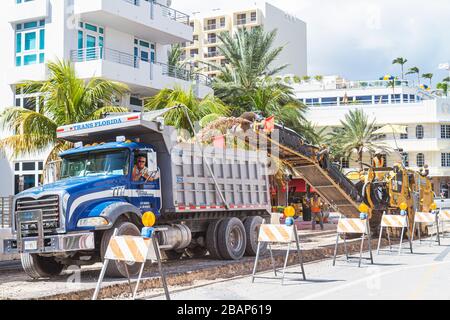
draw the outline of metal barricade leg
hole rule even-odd
[[[344,234],[344,248],[347,262],[349,259],[349,257],[347,245],[347,234]]]
[[[255,263],[253,271],[252,279],[252,283],[254,283],[257,269],[260,253],[260,248],[261,244],[262,243],[258,242],[257,252],[256,256]],[[272,251],[270,244],[269,247],[271,255],[272,258],[273,259]],[[272,259],[272,262],[274,267],[275,267],[274,262]],[[274,270],[275,272],[276,275],[276,270]]]
[[[282,280],[282,285],[284,285],[285,275],[286,270],[288,262],[290,250],[291,248],[291,243],[289,243],[286,255],[283,271]]]
[[[410,249],[411,254],[413,254],[413,250],[412,237],[414,236],[413,233],[411,237],[411,234],[409,220],[408,218],[407,225],[408,237],[409,241]]]
[[[392,249],[392,246],[390,234],[391,229],[388,227],[385,229],[387,230],[387,234],[389,246],[389,250],[391,253]]]
[[[416,221],[414,221],[413,226],[412,232],[412,236],[411,241],[413,242],[415,237],[416,225]]]
[[[333,266],[337,265],[336,264],[336,260],[338,247],[340,234],[338,232],[337,236],[335,248],[333,262]]]
[[[379,238],[377,250],[377,254],[378,256],[380,252],[380,248],[382,239],[383,229],[385,228],[381,227],[380,229],[380,233]]]
[[[306,281],[306,276],[304,268],[303,258],[303,254],[301,250],[300,245],[299,239],[296,227],[294,227],[295,232],[295,236],[297,245],[297,249],[300,263],[303,277],[303,280]]]
[[[402,251],[402,247],[404,234],[405,228],[402,228],[401,234],[400,237],[399,251],[399,255],[401,255]]]
[[[362,258],[364,243],[365,234],[363,234],[361,240],[360,254],[359,263],[359,267],[361,267]]]
[[[370,228],[369,222],[367,222],[368,234],[367,233],[368,241],[369,256],[370,255],[371,264],[374,264],[374,262],[372,248],[372,240]]]
[[[156,239],[156,237],[152,237],[153,244],[155,249],[156,256],[158,261],[158,265],[159,271],[164,289],[166,297],[167,300],[171,300],[169,292],[165,274],[163,270],[161,260],[160,251],[158,243]]]
[[[141,267],[138,278],[135,288],[133,296],[133,300],[137,299],[136,298],[142,276],[144,270],[145,264],[145,262],[143,262]]]
[[[109,263],[109,260],[107,259],[105,259],[103,267],[101,271],[100,277],[95,290],[92,300],[97,300],[98,298],[98,297],[105,274]]]
[[[437,234],[437,238],[438,246],[440,246],[441,245],[440,238],[439,220],[438,215],[436,215],[436,222]]]
[[[277,277],[277,273],[276,266],[273,254],[272,246],[273,245],[269,244],[269,249],[271,257],[271,262],[272,264],[275,277]]]

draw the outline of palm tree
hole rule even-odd
[[[445,78],[441,81],[444,82],[449,83],[450,81],[450,76]]]
[[[146,101],[144,109],[147,110],[159,110],[179,105],[183,105],[187,108],[189,116],[192,122],[199,122],[204,118],[209,115],[225,116],[229,115],[229,108],[222,103],[219,99],[211,95],[206,96],[204,99],[198,99],[196,96],[192,87],[188,91],[184,91],[180,86],[173,89],[163,89],[156,95],[150,98]],[[180,129],[186,130],[192,134],[192,129],[189,120],[186,116],[184,110],[176,109],[165,114],[165,123]]]
[[[51,149],[47,162],[56,160],[60,151],[67,149],[71,145],[57,138],[57,128],[61,126],[103,118],[105,114],[117,112],[127,112],[127,108],[113,106],[113,101],[121,98],[128,90],[127,85],[99,78],[94,78],[87,82],[76,77],[75,69],[70,62],[57,61],[48,63],[49,77],[47,81],[25,81],[19,87],[23,89],[25,93],[41,93],[44,102],[38,110],[30,110],[16,107],[8,108],[0,115],[0,123],[4,130],[12,134],[0,141],[0,147],[10,151],[13,158],[24,155],[39,153]]]
[[[448,94],[449,84],[448,82],[441,82],[443,83],[438,83],[437,85],[437,89],[438,89],[442,90],[445,96],[449,95]]]
[[[432,73],[426,73],[422,75],[422,78],[427,79],[429,79],[430,83],[430,88],[432,85],[432,79],[434,76],[434,74]]]
[[[316,81],[321,82],[323,81],[323,76],[321,75],[316,75],[314,78]]]
[[[400,57],[399,57],[394,60],[393,60],[392,64],[397,64],[401,65],[402,80],[404,80],[404,66],[408,61],[407,59]]]
[[[418,78],[418,85],[420,85],[420,69],[416,67],[411,67],[413,68],[410,68],[408,72],[407,71],[406,75],[414,74],[417,74]]]
[[[386,151],[388,150],[383,143],[377,141],[377,137],[374,133],[377,129],[375,125],[375,120],[371,122],[362,109],[358,109],[354,111],[351,110],[345,117],[345,120],[341,121],[341,127],[335,128],[329,138],[338,148],[344,157],[349,157],[356,152],[358,161],[360,164],[360,169],[363,170],[363,165],[362,161],[364,152],[374,153],[378,150]]]
[[[255,93],[258,87],[262,85],[266,86],[268,85],[273,86],[281,90],[289,90],[290,87],[280,81],[272,81],[266,80],[285,69],[286,65],[274,66],[274,63],[283,49],[283,47],[272,48],[277,32],[276,30],[266,33],[262,28],[258,27],[251,30],[240,29],[233,35],[226,33],[222,33],[218,36],[222,43],[219,47],[220,52],[228,62],[225,66],[216,66],[220,73],[215,79],[213,83],[213,87],[217,96],[225,103],[234,107],[233,115],[238,116],[247,111],[251,111],[252,100],[251,98]]]

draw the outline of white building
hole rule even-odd
[[[395,81],[394,86],[390,85],[388,81],[348,81],[339,77],[325,77],[320,81],[314,80],[293,84],[297,97],[310,107],[306,118],[320,127],[332,128],[340,125],[340,122],[350,110],[361,109],[368,115],[371,120],[376,120],[377,126],[396,125],[408,126],[408,134],[390,134],[379,138],[393,150],[402,149],[407,155],[407,164],[410,168],[418,170],[426,164],[430,165],[430,175],[433,179],[435,193],[439,195],[441,191],[448,192],[448,185],[450,181],[450,99],[441,97],[413,86],[407,81]],[[391,166],[402,159],[399,152],[393,152],[387,156],[387,165]],[[351,170],[359,166],[353,161],[343,165]],[[370,159],[364,159],[365,163],[370,163]]]
[[[252,7],[239,7],[238,3],[233,11],[217,10],[196,14],[192,20],[191,25],[194,29],[194,36],[192,41],[185,44],[185,59],[201,67],[203,62],[219,65],[226,63],[225,57],[220,55],[218,48],[221,42],[217,36],[222,32],[233,33],[240,28],[244,28],[249,29],[257,27],[262,27],[267,33],[277,29],[277,36],[274,42],[274,47],[285,46],[277,61],[277,65],[289,64],[283,72],[294,74],[301,77],[307,74],[307,26],[305,22],[274,6],[265,2],[258,2]],[[214,76],[218,74],[217,70],[211,66],[204,72],[209,75]]]
[[[3,47],[0,53],[2,64],[0,80],[0,110],[12,106],[18,106],[35,109],[39,107],[40,99],[25,96],[15,89],[15,85],[24,80],[45,80],[49,74],[44,62],[58,59],[72,61],[80,78],[87,79],[96,76],[122,82],[129,86],[131,93],[121,104],[127,106],[132,110],[141,110],[141,98],[153,95],[161,89],[177,85],[186,89],[193,85],[197,96],[202,97],[213,92],[208,86],[209,82],[207,77],[192,76],[187,70],[171,70],[167,64],[167,53],[171,44],[192,41],[193,34],[189,16],[168,7],[168,0],[5,0],[0,15],[0,35]],[[0,187],[0,197],[14,194],[18,189],[38,186],[44,158],[42,154],[10,164],[6,159],[0,160],[0,169],[2,180]]]

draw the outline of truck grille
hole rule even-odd
[[[16,213],[27,212],[35,210],[41,210],[43,215],[43,225],[44,233],[54,233],[60,226],[60,215],[59,196],[52,195],[43,197],[38,199],[28,198],[23,198],[17,199],[16,204]],[[22,225],[22,229],[21,232],[23,236],[33,236],[37,235],[38,231],[38,226],[34,222],[29,224]]]

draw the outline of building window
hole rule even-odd
[[[251,12],[251,22],[256,22],[257,18],[257,13],[255,12]]]
[[[31,188],[37,187],[41,182],[43,174],[43,161],[27,161],[25,162],[17,162],[14,164],[15,172],[15,183],[14,187],[15,191],[15,194],[17,194]]]
[[[246,24],[246,15],[245,13],[243,14],[238,14],[237,17],[237,25],[242,25]]]
[[[416,159],[417,161],[416,160],[417,167],[423,167],[425,164],[425,157],[423,153],[419,153],[418,155],[417,153],[417,157]]]
[[[17,88],[15,94],[15,106],[18,107],[38,112],[43,109],[44,103],[44,98],[41,93],[31,93],[23,92],[25,91],[21,88]]]
[[[84,22],[80,22],[78,32],[78,61],[85,61],[101,59],[103,58],[103,54],[102,49],[104,47],[105,37],[104,32],[105,34],[104,28],[93,24]]]
[[[450,125],[441,125],[441,138],[444,139],[450,139]]]
[[[416,128],[416,138],[419,139],[424,139],[424,129],[423,125],[418,125]]]
[[[442,167],[450,167],[450,153],[442,153],[441,156],[441,163]]]
[[[401,95],[399,94],[393,94],[395,95],[391,95],[391,103],[395,103],[396,104],[401,103]]]
[[[409,159],[409,154],[407,153],[403,153],[402,155],[403,163],[405,167],[409,167],[410,166]]]
[[[226,26],[226,22],[225,17],[221,17],[223,18],[220,18],[220,27],[223,28]]]
[[[136,59],[136,60],[140,60],[146,62],[150,62],[155,63],[156,59],[156,55],[155,44],[144,40],[136,39],[134,41],[134,55]]]
[[[375,104],[385,104],[389,103],[389,96],[387,95],[378,95],[376,96],[375,97]]]
[[[408,128],[406,128],[406,134],[400,134],[400,138],[401,140],[405,140],[409,138]]]
[[[322,100],[321,104],[325,106],[331,106],[329,105],[333,106],[337,105],[337,97],[330,97],[326,98],[322,98]]]
[[[38,21],[34,21],[16,24],[15,29],[16,29],[15,36],[15,65],[18,67],[28,65],[44,63],[45,57],[45,20]]]

